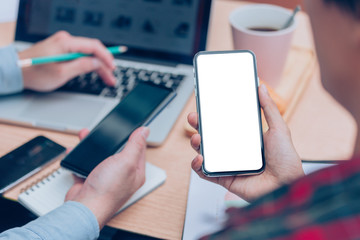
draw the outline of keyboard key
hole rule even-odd
[[[104,96],[113,98],[117,97],[117,93],[115,92],[106,92],[108,93],[104,94]]]
[[[156,85],[160,85],[161,81],[161,79],[156,79],[152,82],[155,83]]]
[[[171,88],[173,87],[174,82],[170,80],[166,82],[164,82],[166,87]]]

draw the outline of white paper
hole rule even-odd
[[[188,196],[186,214],[183,232],[183,240],[189,240],[198,239],[203,236],[217,231],[221,229],[226,219],[225,208],[226,210],[225,201],[225,196],[228,191],[219,185],[203,180],[193,171],[191,171],[191,177]]]
[[[18,0],[0,0],[0,23],[3,22],[11,22],[16,21],[17,17],[18,7]]]

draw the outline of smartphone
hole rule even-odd
[[[80,176],[85,177],[101,162],[111,155],[122,149],[132,132],[139,127],[148,125],[161,110],[175,97],[176,93],[171,89],[145,82],[139,82],[134,88],[89,134],[89,135],[78,144],[61,162],[61,166],[70,170]]]
[[[2,193],[29,177],[41,170],[42,167],[56,159],[60,155],[64,153],[66,149],[62,146],[47,138],[43,136],[38,136],[0,158],[0,193]]]
[[[238,51],[199,52],[194,58],[195,74],[195,92],[197,103],[197,108],[199,123],[199,132],[201,136],[201,143],[200,150],[204,159],[202,167],[204,174],[208,176],[230,176],[244,174],[248,175],[261,173],[265,167],[264,148],[262,130],[261,112],[258,94],[258,86],[259,84],[256,67],[256,59],[254,54],[250,51],[244,50]]]

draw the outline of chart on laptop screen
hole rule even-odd
[[[196,0],[31,0],[30,13],[28,20],[28,32],[31,34],[48,35],[60,30],[66,29],[70,34],[99,38],[104,42],[113,43],[119,43],[138,48],[170,52],[187,55],[192,54],[196,29],[197,15],[200,1]]]

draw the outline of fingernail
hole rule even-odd
[[[141,133],[144,138],[147,139],[148,135],[149,137],[150,129],[147,127],[143,127]]]
[[[200,164],[199,163],[200,160],[197,155],[193,161],[195,161],[195,165],[198,165],[196,169],[196,171],[200,171],[202,169],[202,165]]]
[[[261,89],[263,92],[264,93],[268,95],[268,91],[266,86],[264,85],[266,84],[261,84]]]
[[[93,58],[92,63],[93,63],[93,67],[96,69],[100,67],[100,62],[97,58]]]
[[[118,81],[117,78],[113,77],[113,86],[116,86]]]

